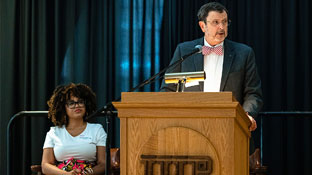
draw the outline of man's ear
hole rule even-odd
[[[199,21],[199,25],[203,33],[204,31],[205,33],[205,27],[206,23],[205,25],[204,21]]]

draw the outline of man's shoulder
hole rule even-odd
[[[233,49],[242,51],[244,50],[249,51],[253,49],[249,46],[243,43],[236,42],[231,40],[226,39],[224,42],[225,47],[228,47]]]
[[[178,47],[182,47],[182,48],[186,47],[195,48],[196,45],[203,45],[203,37],[190,41],[186,41],[178,44]]]

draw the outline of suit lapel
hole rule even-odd
[[[233,61],[234,55],[233,49],[229,42],[226,39],[224,42],[224,60],[222,74],[220,89],[220,91],[224,91],[225,86],[229,73],[231,66]]]
[[[193,62],[195,69],[196,73],[198,71],[202,71],[204,70],[203,59],[204,61],[204,57],[200,52],[198,55],[197,53],[194,57]],[[202,37],[200,40],[197,41],[199,42],[194,45],[199,45],[203,46],[204,44],[204,37]],[[203,91],[203,82],[199,82],[199,85],[200,91]]]

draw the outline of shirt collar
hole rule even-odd
[[[204,39],[204,46],[214,47],[222,45],[223,47],[224,42],[223,40],[220,44],[213,46],[212,46],[207,42],[205,38]]]

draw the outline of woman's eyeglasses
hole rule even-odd
[[[79,100],[76,102],[72,100],[70,100],[66,102],[67,107],[71,109],[76,108],[74,107],[85,107],[85,101],[83,100]],[[77,103],[77,106],[76,105]]]

